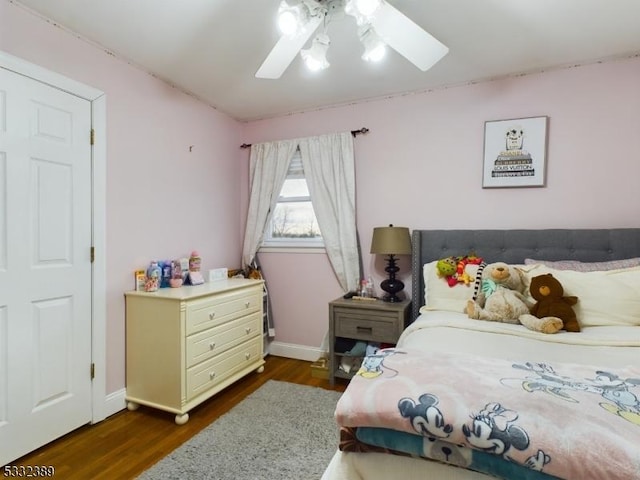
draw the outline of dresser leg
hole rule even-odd
[[[175,417],[175,423],[178,425],[183,425],[187,423],[189,419],[189,414],[187,413],[183,414],[177,414]]]
[[[128,401],[127,403],[127,407],[129,411],[134,411],[138,409],[139,408],[139,404],[136,403],[131,401]]]
[[[265,368],[264,369],[264,365],[261,366],[255,371],[260,374],[261,373],[263,373]]]

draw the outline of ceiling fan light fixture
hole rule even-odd
[[[298,31],[291,35],[282,35],[255,74],[256,78],[275,79],[280,77],[299,53],[309,68],[313,70],[320,70],[330,66],[326,58],[329,41],[326,30],[333,14],[343,9],[345,13],[355,18],[359,30],[366,34],[359,36],[364,48],[363,60],[376,61],[381,59],[387,47],[392,49],[424,72],[428,70],[448,53],[449,48],[385,0],[281,0],[279,14],[288,11],[289,18],[285,15],[283,20],[284,24],[298,25]],[[311,47],[303,50],[303,46],[310,40],[323,21],[325,31],[313,40]],[[304,12],[306,19],[300,20],[300,11]]]
[[[345,13],[354,17],[355,17],[358,25],[363,25],[369,22],[375,15],[381,6],[382,4],[382,0],[347,0],[344,7]]]
[[[301,50],[301,55],[307,67],[312,71],[318,71],[326,69],[330,65],[326,58],[326,55],[330,42],[328,35],[321,33],[315,37],[310,48]]]
[[[354,0],[354,5],[358,12],[365,17],[369,17],[373,16],[380,6],[381,6],[382,0]]]
[[[360,29],[359,36],[360,40],[364,47],[364,52],[361,58],[366,61],[377,62],[384,58],[386,51],[386,44],[379,35],[375,31],[370,25]]]
[[[282,34],[288,36],[296,35],[305,25],[308,21],[308,10],[305,5],[300,3],[291,5],[285,0],[282,0],[279,7],[278,14],[278,27]]]

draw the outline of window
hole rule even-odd
[[[323,241],[311,200],[303,169],[299,150],[297,150],[292,159],[286,177],[270,222],[265,233],[265,238],[263,242],[263,247],[324,247]]]

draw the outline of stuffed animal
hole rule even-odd
[[[529,309],[526,303],[526,298],[523,292],[525,288],[522,273],[517,269],[502,262],[498,262],[487,265],[482,272],[480,289],[475,300],[468,300],[466,312],[470,318],[509,323],[518,323],[521,315],[529,313]]]
[[[530,288],[531,295],[537,302],[531,307],[530,312],[533,316],[540,318],[557,317],[563,322],[564,328],[567,332],[580,332],[581,329],[574,310],[571,306],[577,304],[578,298],[574,296],[564,296],[564,290],[562,284],[551,274],[544,274],[532,278]]]
[[[465,310],[469,318],[515,324],[521,324],[531,330],[543,333],[554,333],[562,328],[562,323],[559,319],[547,318],[539,318],[530,314],[530,306],[525,295],[526,285],[522,271],[503,262],[497,262],[486,265],[481,275],[481,283],[476,299],[468,301]]]
[[[473,280],[466,270],[466,265],[479,265],[483,259],[472,254],[471,255],[455,257],[449,257],[438,260],[436,267],[438,276],[444,277],[450,287],[456,286],[459,283],[463,283],[468,286]]]
[[[450,286],[454,286],[448,281],[453,277],[456,272],[457,267],[457,263],[453,257],[450,257],[438,260],[436,266],[438,276],[443,277],[446,279]],[[453,284],[457,283],[454,279]]]

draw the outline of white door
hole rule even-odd
[[[0,466],[5,464],[91,421],[91,195],[91,102],[28,78],[0,68]]]

